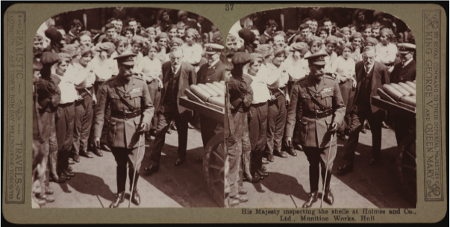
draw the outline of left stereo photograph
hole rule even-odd
[[[184,207],[224,207],[225,163],[224,131],[225,79],[232,69],[225,55],[222,36],[215,25],[208,19],[188,11],[171,9],[140,7],[113,7],[85,9],[65,12],[51,17],[44,21],[36,32],[33,45],[33,119],[32,208],[119,208]]]

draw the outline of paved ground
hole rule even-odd
[[[140,177],[138,187],[141,197],[141,201],[140,208],[149,207],[218,207],[210,194],[203,176],[201,163],[196,163],[195,159],[203,154],[203,146],[200,133],[194,129],[189,129],[188,136],[188,143],[187,160],[182,166],[176,167],[173,164],[177,158],[177,146],[178,140],[177,132],[174,131],[166,136],[166,144],[163,149],[160,168],[159,172],[150,176],[146,175],[144,169],[149,163],[151,147],[146,147],[146,153],[142,164]],[[55,190],[54,196],[57,201],[45,205],[44,208],[82,208],[86,207],[93,208],[107,208],[114,199],[117,191],[116,180],[116,164],[112,153],[108,152],[104,152],[104,157],[95,157],[91,159],[82,157],[80,163],[72,165],[75,176],[64,184],[50,183],[51,188]],[[127,193],[126,200],[119,207],[124,208],[128,206],[128,195]],[[132,202],[130,207],[137,207]],[[129,183],[127,182],[127,192],[128,194]],[[147,142],[147,146],[153,143]]]
[[[393,130],[383,129],[382,160],[378,166],[367,166],[371,156],[371,135],[369,130],[366,134],[361,134],[353,172],[343,175],[337,175],[337,168],[344,163],[344,157],[343,142],[339,141],[338,151],[333,170],[333,176],[331,184],[335,200],[334,208],[373,208],[377,207],[384,208],[413,207],[403,195],[395,164],[396,142]],[[203,176],[201,163],[196,163],[195,158],[201,156],[203,151],[200,133],[190,128],[189,133],[187,162],[179,167],[172,166],[176,159],[177,131],[167,135],[159,172],[148,177],[142,169],[149,164],[151,147],[146,147],[146,154],[142,165],[139,186],[142,201],[140,207],[218,207],[209,192]],[[55,191],[56,202],[45,205],[44,208],[79,208],[86,207],[95,208],[108,207],[113,200],[116,192],[115,160],[110,152],[104,152],[104,156],[91,159],[82,157],[80,163],[72,165],[76,176],[64,184],[49,183]],[[303,152],[298,152],[298,156],[285,159],[276,157],[275,163],[266,165],[270,176],[258,184],[244,183],[249,192],[249,201],[237,207],[279,207],[290,208],[301,207],[307,197],[309,191],[308,168],[308,163]],[[121,208],[127,207],[129,201],[127,197]],[[312,206],[319,207],[320,200]],[[324,202],[323,207],[332,207]],[[136,207],[132,202],[130,207]]]
[[[375,166],[369,166],[368,163],[371,157],[371,131],[360,135],[360,143],[357,148],[357,154],[355,158],[355,165],[352,172],[344,175],[339,175],[336,169],[344,163],[344,155],[343,142],[339,141],[337,157],[336,157],[333,168],[333,177],[331,181],[331,187],[335,198],[335,202],[333,206],[323,203],[323,207],[344,208],[394,208],[413,207],[404,196],[397,173],[394,156],[397,148],[394,131],[383,129],[382,154],[382,159],[381,163]],[[271,175],[259,183],[255,184],[244,182],[244,186],[248,191],[249,201],[236,207],[265,207],[290,208],[301,207],[304,202],[308,197],[309,190],[309,165],[304,152],[298,152],[298,156],[286,158],[276,157],[275,162],[266,165],[268,171]],[[312,206],[317,209],[320,205],[320,200]],[[323,189],[320,185],[319,190]]]

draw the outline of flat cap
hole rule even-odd
[[[232,63],[237,65],[238,64],[245,64],[251,61],[252,59],[251,55],[249,53],[243,52],[235,52],[232,58]]]
[[[78,44],[69,44],[67,45],[61,49],[61,52],[70,55],[70,57],[72,57],[77,56],[80,52],[80,48]]]
[[[322,48],[321,50],[316,53],[310,55],[304,58],[308,60],[309,64],[320,65],[325,65],[326,63],[324,57],[328,55]]]
[[[292,52],[297,51],[308,50],[309,48],[308,44],[304,42],[299,42],[295,43],[292,43],[290,46],[289,50]]]
[[[208,43],[204,45],[206,50],[207,55],[208,54],[211,54],[220,53],[224,48],[225,47],[219,44],[213,43]]]
[[[41,57],[40,59],[42,64],[45,65],[50,64],[52,65],[60,61],[60,55],[59,57],[58,53],[50,52],[44,52]]]
[[[255,47],[255,52],[261,55],[263,57],[261,58],[266,58],[268,56],[272,53],[273,53],[273,49],[271,45],[269,44],[263,44],[259,45],[256,49]]]
[[[116,47],[115,47],[114,43],[110,42],[103,42],[105,43],[101,43],[97,45],[96,50],[98,52],[104,51],[110,54],[112,54],[115,50]]]

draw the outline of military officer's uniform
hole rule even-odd
[[[225,79],[225,65],[221,61],[219,57],[215,62],[204,64],[202,65],[197,73],[197,84],[203,84],[224,81]],[[200,115],[201,129],[201,133],[204,147],[205,149],[209,140],[217,134],[223,131],[223,125],[219,122],[209,117],[204,115]],[[205,44],[206,49],[206,53],[211,55],[219,53],[225,48],[221,45],[217,44]]]
[[[145,140],[140,131],[149,131],[154,111],[153,105],[151,100],[146,82],[142,79],[137,77],[130,77],[128,82],[122,72],[120,71],[118,76],[106,80],[100,88],[98,99],[98,107],[95,114],[94,134],[96,142],[100,139],[102,132],[104,121],[105,110],[110,107],[111,113],[107,127],[106,140],[111,149],[117,163],[117,186],[118,192],[115,200],[110,207],[116,208],[124,199],[127,168],[127,162],[129,166],[130,188],[133,181],[134,172],[136,169],[136,176],[134,179],[134,188],[130,197],[134,203],[139,204],[140,198],[136,188],[141,162],[144,156],[145,150]],[[125,66],[129,67],[134,65],[134,58],[135,54],[130,51],[126,51],[121,55],[116,57],[120,68]],[[140,128],[144,122],[146,124],[144,129]]]
[[[291,103],[289,107],[286,128],[286,138],[292,138],[295,125],[298,131],[298,138],[293,138],[302,146],[309,163],[310,191],[311,189],[310,197],[303,207],[310,207],[313,202],[317,201],[318,194],[319,172],[319,162],[321,165],[322,180],[325,181],[325,202],[334,203],[330,189],[331,170],[336,154],[336,138],[330,130],[335,122],[338,126],[342,123],[345,113],[345,106],[340,92],[338,83],[331,77],[327,75],[322,75],[319,80],[311,70],[310,74],[294,84],[292,92]],[[320,52],[307,57],[310,65],[312,64],[322,66],[326,64],[322,57],[327,54]],[[326,169],[328,169],[327,177],[325,178]]]

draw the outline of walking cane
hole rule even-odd
[[[325,179],[323,179],[323,180],[322,197],[320,205],[320,208],[322,208],[322,205],[324,197],[325,186],[327,177],[328,170],[329,164],[328,166],[329,161],[329,157],[332,151],[333,138],[335,134],[335,132],[333,132],[331,136],[330,147],[330,151],[328,155],[327,154],[327,159],[326,170]]]
[[[131,201],[131,197],[134,190],[134,186],[136,185],[134,185],[137,169],[135,165],[133,176],[133,180],[131,190],[130,197],[129,201],[128,208],[130,208]],[[143,133],[141,132],[139,132],[139,136],[138,151],[135,163],[136,166],[140,153],[141,143]],[[145,150],[145,145],[144,148]]]

